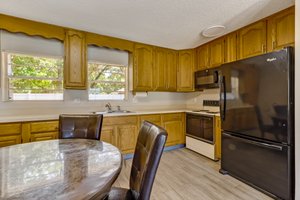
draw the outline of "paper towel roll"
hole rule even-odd
[[[148,96],[148,92],[136,92],[134,96],[135,97],[142,97],[143,98]]]

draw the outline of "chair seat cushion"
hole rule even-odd
[[[133,200],[135,199],[130,189],[120,188],[113,187],[110,191],[108,197],[105,199],[110,200]]]

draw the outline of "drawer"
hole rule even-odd
[[[45,121],[41,122],[32,122],[31,125],[31,133],[45,132],[58,131],[59,123],[58,121]]]
[[[162,118],[163,122],[170,121],[182,121],[182,118],[183,114],[181,113],[176,113],[172,114],[166,114],[162,115]]]
[[[11,123],[9,124],[0,124],[0,135],[8,135],[17,134],[21,134],[21,123]]]
[[[145,120],[155,123],[155,122],[160,123],[161,121],[161,115],[157,114],[153,115],[141,115],[140,117],[141,123],[144,119]]]
[[[21,135],[13,135],[11,136],[1,136],[0,139],[0,147],[10,146],[11,145],[20,144],[21,142]]]
[[[31,137],[31,142],[38,141],[42,141],[46,140],[57,139],[58,137],[58,132],[45,132],[47,133],[42,133],[32,134]]]
[[[117,125],[128,124],[132,124],[136,125],[138,121],[137,118],[137,116],[127,116],[123,117],[104,117],[103,122],[103,126],[112,125]]]

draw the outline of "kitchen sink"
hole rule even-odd
[[[116,113],[114,114],[123,113],[135,113],[133,111],[123,110],[112,110],[110,111],[101,111],[91,112],[94,114],[111,114]]]

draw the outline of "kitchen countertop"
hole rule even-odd
[[[8,116],[1,116],[0,119],[0,123],[11,122],[20,122],[33,121],[52,120],[58,120],[59,116],[59,114],[46,114],[44,115],[28,115]],[[144,115],[151,114],[158,114],[177,113],[184,112],[197,114],[213,116],[220,116],[220,114],[214,114],[202,112],[195,112],[191,110],[158,110],[156,111],[136,111],[128,113],[103,113],[104,117],[124,116]],[[78,114],[88,114],[86,113],[77,113]],[[76,114],[76,113],[72,113],[72,114]]]

